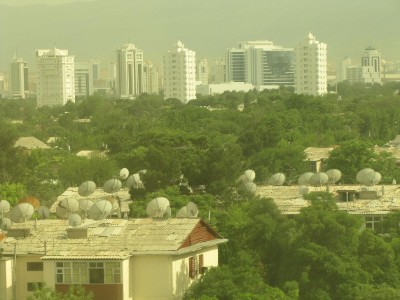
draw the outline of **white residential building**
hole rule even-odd
[[[93,79],[94,69],[93,71],[94,64],[90,62],[76,62],[75,65],[74,69],[75,85],[75,96],[79,96],[86,97],[93,95],[93,83],[94,77]]]
[[[159,90],[159,75],[157,67],[152,64],[151,62],[148,62],[144,64],[144,71],[145,85],[144,89],[146,93],[151,94],[158,94]]]
[[[347,75],[346,77],[347,69],[348,67],[352,65],[352,62],[350,58],[348,57],[346,57],[338,63],[336,69],[336,82],[341,82],[347,80]]]
[[[304,94],[317,96],[327,94],[327,45],[316,40],[315,36],[310,33],[295,49],[295,93],[300,94]]]
[[[362,78],[365,84],[366,83],[381,83],[381,55],[380,51],[376,50],[375,48],[369,47],[364,50],[361,60],[362,72]]]
[[[26,62],[22,58],[18,59],[14,59],[11,64],[10,77],[10,98],[17,98],[21,99],[26,98],[28,91],[28,68]]]
[[[135,47],[135,44],[129,43],[117,50],[116,69],[116,91],[117,97],[122,98],[126,98],[131,99],[140,94],[144,92],[143,63],[144,65],[143,55],[143,51]]]
[[[191,100],[196,99],[196,63],[195,52],[184,47],[184,44],[179,40],[176,47],[165,55],[163,60],[164,64],[164,99],[173,98],[179,99],[182,103],[186,103]]]
[[[201,83],[199,84],[208,84],[209,82],[209,70],[208,63],[207,59],[203,58],[198,62],[197,69],[197,81]]]
[[[36,51],[37,63],[37,107],[48,106],[52,106],[65,105],[68,101],[75,102],[74,62],[74,56],[68,55],[68,50],[62,50],[56,48],[52,49],[41,49]]]

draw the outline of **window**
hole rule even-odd
[[[196,261],[195,257],[190,257],[189,260],[189,277],[193,279],[194,278],[196,277]]]
[[[201,255],[190,257],[189,260],[189,277],[193,279],[199,274],[204,274],[207,269],[207,267],[204,267],[204,259],[203,254],[199,254]]]
[[[43,283],[41,282],[28,282],[27,285],[27,291],[32,292],[39,288],[42,288],[43,287]]]
[[[116,261],[110,262],[95,262],[76,261],[72,262],[56,262],[56,282],[59,283],[86,284],[104,284],[121,283],[121,271],[120,262]]]
[[[43,271],[43,262],[28,262],[27,265],[27,271]]]

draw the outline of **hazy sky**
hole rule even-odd
[[[294,47],[311,31],[318,40],[328,45],[328,59],[332,64],[346,56],[351,57],[355,63],[359,63],[362,51],[369,45],[381,50],[383,59],[400,60],[400,40],[397,33],[400,27],[400,0],[232,0],[91,0],[0,0],[0,71],[7,69],[15,53],[33,65],[35,61],[34,54],[36,49],[56,47],[69,50],[77,61],[98,59],[106,63],[115,59],[116,49],[125,43],[131,42],[144,51],[145,59],[160,62],[164,53],[170,49],[178,40],[182,40],[187,48],[197,51],[197,57],[215,58],[223,57],[227,48],[234,47],[241,42],[252,40],[269,40],[278,45],[290,48]]]

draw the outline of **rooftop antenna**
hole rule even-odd
[[[71,214],[68,219],[68,222],[71,227],[76,227],[80,225],[81,225],[82,221],[81,216],[78,214],[74,214],[76,213],[72,214]]]
[[[79,200],[79,205],[80,211],[84,218],[87,218],[88,216],[88,214],[91,208],[94,204],[95,203],[91,200],[87,199],[82,199],[84,200]]]
[[[13,207],[13,208],[10,212],[10,218],[12,222],[17,223],[23,223],[31,218],[34,213],[34,208],[31,204],[27,203],[21,203]]]
[[[280,186],[285,182],[285,175],[282,173],[275,173],[269,178],[268,183],[269,185]]]
[[[2,219],[6,213],[10,211],[10,205],[8,201],[6,200],[1,200],[0,203],[0,219]]]
[[[336,169],[331,169],[325,172],[328,176],[328,181],[330,184],[334,184],[335,183],[341,179],[341,175],[342,175],[340,170]]]
[[[103,190],[107,193],[115,193],[119,191],[122,187],[122,182],[118,179],[110,179],[106,181],[103,186]]]
[[[9,227],[10,229],[12,225],[12,222],[10,218],[5,218],[7,217],[0,219],[0,229],[4,231],[8,231]]]
[[[168,217],[168,213],[170,216],[170,203],[168,199],[164,197],[158,197],[152,200],[147,204],[146,211],[148,215],[149,216],[153,218],[159,218]]]
[[[319,186],[319,187],[325,184],[327,184],[329,179],[327,174],[323,172],[319,172],[312,175],[309,181],[310,184],[317,187]]]
[[[67,199],[64,199],[61,201],[56,209],[56,214],[59,218],[63,219],[67,219],[69,216],[71,214],[79,211],[79,204],[78,200],[71,198]]]
[[[315,173],[310,172],[306,172],[299,176],[298,180],[298,184],[302,186],[308,186],[310,183],[310,179],[313,175]]]
[[[197,217],[199,212],[196,204],[192,202],[189,202],[177,212],[176,217],[179,218],[193,218]]]
[[[86,197],[92,194],[96,189],[96,184],[92,181],[84,181],[78,188],[78,194],[81,196]]]
[[[107,200],[103,200],[96,201],[90,209],[89,214],[89,218],[93,219],[94,220],[99,220],[104,219],[108,216],[109,216],[112,210],[112,204]]]
[[[50,214],[50,209],[49,211],[48,207],[44,206],[41,206],[39,207],[37,212],[39,217],[41,218],[39,219],[45,219],[49,218]]]

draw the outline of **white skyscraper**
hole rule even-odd
[[[164,99],[173,98],[179,99],[182,103],[186,103],[191,100],[196,99],[196,64],[195,51],[184,48],[184,44],[178,40],[176,47],[165,55],[163,60],[164,64]]]
[[[310,33],[295,49],[295,68],[294,72],[295,76],[295,93],[300,94],[314,95],[315,96],[327,94],[327,45],[316,40],[315,36]]]
[[[36,51],[37,63],[37,107],[64,105],[69,101],[75,102],[74,62],[74,56],[68,55],[68,50],[62,50],[56,48],[52,49],[42,49]]]
[[[362,78],[365,84],[366,83],[381,83],[381,56],[380,51],[377,50],[371,47],[369,47],[364,50],[361,60],[362,74]]]
[[[127,98],[131,99],[139,95],[144,92],[144,88],[143,65],[144,64],[143,57],[143,51],[137,48],[136,48],[134,44],[129,43],[124,45],[123,47],[117,50],[116,69],[116,91],[117,97],[122,98]]]
[[[11,98],[26,98],[26,96],[28,92],[28,70],[26,62],[25,63],[23,59],[14,59],[12,63],[11,62],[10,83],[10,94]]]

